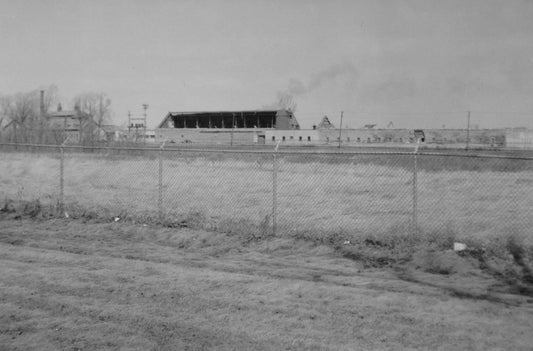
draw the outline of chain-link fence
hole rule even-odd
[[[363,152],[340,150],[257,150],[173,149],[166,147],[140,148],[88,148],[68,146],[16,145],[2,144],[0,160],[0,194],[5,201],[37,201],[68,216],[78,215],[115,218],[132,218],[138,221],[157,221],[168,225],[193,226],[228,232],[248,232],[255,235],[312,235],[351,234],[441,233],[452,232],[461,236],[488,236],[509,233],[532,236],[533,220],[533,156],[513,156],[411,152]]]

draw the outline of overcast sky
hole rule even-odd
[[[104,91],[113,99],[114,121],[118,124],[127,121],[127,112],[142,115],[142,104],[148,103],[149,126],[153,127],[170,111],[194,111],[258,109],[274,104],[279,93],[292,94],[297,105],[295,114],[303,128],[309,128],[327,114],[336,126],[344,110],[344,126],[358,127],[371,122],[385,128],[390,121],[398,128],[433,127],[466,127],[467,111],[472,111],[472,123],[482,128],[525,126],[533,128],[533,0],[418,0],[337,0],[214,0],[210,1],[164,0],[0,0],[0,94],[11,94],[53,84],[57,86],[64,106],[68,106],[75,95],[87,91]]]

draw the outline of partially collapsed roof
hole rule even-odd
[[[299,129],[299,124],[291,111],[287,110],[246,110],[242,111],[214,111],[192,112],[169,112],[158,126],[158,128],[266,128],[289,129]]]

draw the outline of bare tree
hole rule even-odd
[[[3,132],[7,131],[10,136],[11,141],[18,142],[43,142],[46,128],[47,128],[44,116],[53,102],[57,99],[57,87],[51,85],[48,88],[35,90],[28,92],[20,92],[13,95],[5,95],[0,97],[0,125]],[[40,94],[40,90],[45,90],[43,105],[41,107]]]
[[[2,95],[0,95],[0,141],[3,141],[4,137],[6,133],[4,129],[5,124],[4,121],[8,122],[7,116],[7,112],[5,108],[6,102],[6,97]]]
[[[2,100],[2,110],[7,122],[3,128],[6,129],[12,127],[12,141],[32,142],[32,132],[39,117],[39,105],[38,94],[36,101],[35,96],[35,92],[29,92],[27,93],[18,93],[12,96],[5,96]]]
[[[102,130],[102,126],[111,122],[111,116],[112,112],[111,107],[111,99],[103,92],[87,92],[77,95],[74,99],[74,105],[82,112],[88,115],[91,121],[86,121],[83,126],[86,133],[90,135],[93,141]]]
[[[58,90],[55,84],[28,92],[22,92],[11,95],[0,95],[0,126],[2,133],[2,137],[6,136],[10,141],[19,142],[44,143],[49,142],[56,143],[58,138],[64,138],[64,131],[59,132],[49,125],[47,117],[51,109],[58,101]],[[89,138],[92,142],[102,129],[103,125],[111,121],[111,99],[103,92],[90,92],[78,95],[74,100],[75,106],[79,108],[80,128],[80,135],[83,132],[85,138]],[[41,101],[41,91],[45,92]]]

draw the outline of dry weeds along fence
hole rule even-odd
[[[151,148],[109,148],[66,146],[1,144],[0,190],[2,198],[19,201],[38,200],[42,206],[52,206],[63,215],[128,219],[141,222],[153,221],[176,226],[193,226],[219,231],[251,234],[255,238],[273,235],[291,235],[334,244],[355,243],[364,238],[377,243],[391,242],[408,245],[419,237],[469,241],[492,241],[510,235],[533,245],[530,229],[533,224],[533,158],[490,155],[394,152],[351,152],[270,150],[218,150]]]

